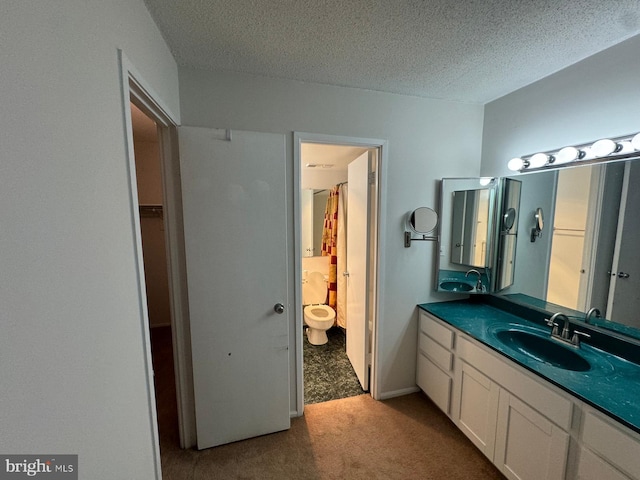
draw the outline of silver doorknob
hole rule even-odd
[[[277,314],[281,314],[284,312],[285,308],[283,304],[282,303],[278,303],[274,305],[274,310]]]
[[[620,272],[617,274],[618,278],[629,278],[629,274],[628,273]]]
[[[348,271],[344,271],[346,272],[343,272],[343,276],[345,277],[349,277],[350,275]]]

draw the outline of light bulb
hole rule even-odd
[[[527,164],[523,159],[519,157],[515,157],[510,160],[507,165],[507,168],[512,171],[519,171],[524,168]]]
[[[548,163],[550,158],[547,154],[543,153],[536,153],[529,159],[530,167],[531,168],[539,168],[544,166]]]
[[[619,146],[613,140],[607,139],[602,139],[597,141],[593,144],[591,148],[594,155],[599,158],[608,156],[617,151]]]
[[[621,155],[633,153],[635,149],[632,144],[631,141],[627,140],[623,140],[618,143],[618,147],[616,151],[616,153],[620,154]]]
[[[576,160],[580,157],[581,151],[574,147],[565,147],[560,150],[556,156],[555,164],[563,164],[571,162]]]
[[[631,143],[634,149],[640,151],[640,133],[638,133],[632,138]]]

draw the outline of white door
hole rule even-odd
[[[285,135],[233,131],[231,141],[225,139],[224,131],[204,128],[180,127],[179,140],[185,239],[196,418],[197,446],[201,449],[286,429],[290,426],[289,413],[287,239],[285,176]]]
[[[363,389],[368,391],[369,385],[369,339],[367,289],[367,281],[369,242],[369,221],[369,153],[367,151],[348,165],[347,264],[347,314],[346,345],[347,355]]]
[[[640,327],[640,322],[637,318],[637,313],[640,306],[640,257],[638,253],[638,245],[640,245],[640,216],[638,212],[640,205],[640,167],[633,162],[627,162],[625,171],[618,229],[614,257],[606,318],[615,321],[636,327]]]

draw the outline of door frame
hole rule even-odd
[[[621,246],[624,230],[624,222],[627,210],[629,189],[630,188],[631,166],[630,162],[625,162],[619,211],[615,240],[613,259],[610,272],[610,282],[606,310],[603,315],[609,319],[613,319],[613,311],[616,288],[618,279],[617,274],[620,269],[619,267],[621,251]]]
[[[122,50],[118,49],[118,58],[120,67],[121,97],[124,118],[130,213],[133,233],[134,255],[139,301],[140,323],[143,341],[147,393],[156,474],[156,478],[161,478],[161,470],[158,427],[150,337],[140,223],[132,124],[130,101],[157,123],[162,177],[165,235],[171,316],[174,365],[178,411],[179,436],[181,449],[195,446],[195,414],[193,398],[193,381],[189,333],[186,271],[177,134],[179,119],[161,100],[128,59]]]
[[[371,335],[372,350],[371,354],[370,393],[375,400],[380,399],[381,395],[378,379],[379,365],[379,335],[382,319],[380,315],[381,309],[381,293],[384,289],[385,268],[383,252],[385,248],[384,235],[381,233],[386,231],[386,175],[388,160],[388,141],[384,139],[379,139],[319,134],[300,132],[294,132],[293,170],[294,182],[294,296],[295,310],[294,314],[295,328],[296,372],[296,406],[295,415],[300,416],[304,413],[303,344],[302,274],[301,217],[301,143],[312,143],[377,148],[379,152],[376,168],[378,188],[377,187],[376,250],[375,257],[376,261],[375,274],[375,303],[372,314],[373,324]]]

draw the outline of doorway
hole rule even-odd
[[[375,355],[380,262],[378,257],[379,235],[380,176],[383,156],[386,152],[385,141],[304,134],[295,134],[295,160],[298,182],[296,208],[296,269],[299,279],[296,283],[298,316],[296,320],[297,340],[299,347],[298,412],[302,412],[304,405],[370,392],[376,399]],[[317,345],[314,331],[311,342],[304,311],[305,284],[312,273],[318,278],[318,273],[325,278],[328,294],[325,302],[335,314],[333,326],[326,331],[327,343]]]
[[[130,210],[133,233],[132,237],[138,282],[140,324],[142,333],[149,414],[149,423],[153,440],[153,451],[157,478],[161,478],[160,446],[154,382],[154,367],[152,362],[149,320],[149,309],[145,280],[144,261],[136,168],[132,111],[132,104],[155,124],[155,135],[158,142],[156,151],[159,158],[159,179],[161,186],[156,188],[161,191],[162,210],[152,204],[143,214],[155,216],[157,224],[162,225],[166,254],[163,264],[167,279],[171,329],[171,350],[175,379],[179,448],[189,448],[195,444],[195,413],[193,407],[193,377],[190,363],[191,351],[188,333],[189,329],[185,257],[182,211],[182,197],[177,149],[177,118],[155,94],[123,52],[118,50],[120,64],[123,117],[127,142],[126,147]],[[163,218],[158,222],[160,213]]]
[[[162,177],[162,166],[160,154],[160,143],[156,122],[132,102],[130,102],[137,189],[140,231],[142,246],[152,363],[153,367],[157,418],[161,455],[167,449],[180,448],[180,437],[178,425],[177,398],[174,365],[173,330],[174,324],[171,313],[167,252],[165,237],[164,197]]]

